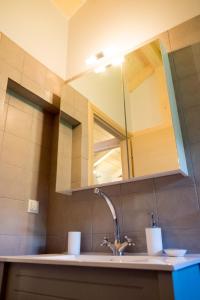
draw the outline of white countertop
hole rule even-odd
[[[81,266],[93,267],[114,268],[133,269],[154,270],[173,271],[177,270],[200,263],[200,254],[191,255],[187,255],[183,257],[152,256],[142,255],[130,255],[119,257],[109,255],[101,254],[82,254],[78,256],[62,254],[47,254],[43,255],[37,255],[15,256],[0,256],[0,261],[3,262],[28,263],[39,264],[58,265]]]

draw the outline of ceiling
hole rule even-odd
[[[143,47],[133,51],[125,56],[125,76],[128,89],[130,93],[134,90],[140,85],[155,72],[156,68],[162,65],[162,61],[159,41],[155,41],[151,43],[144,46]]]
[[[72,17],[81,7],[87,0],[51,0],[52,2],[60,12],[68,18],[68,19]]]

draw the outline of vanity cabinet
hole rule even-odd
[[[119,300],[123,299],[132,300],[200,300],[200,273],[198,264],[176,271],[164,271],[148,270],[100,268],[71,266],[40,264],[18,263],[2,263],[0,265],[0,279],[3,280],[3,287],[1,290],[1,300],[50,300],[54,299],[81,300]],[[4,265],[4,273],[2,267]],[[3,271],[4,276],[1,276]]]

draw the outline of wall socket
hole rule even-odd
[[[31,213],[38,214],[39,212],[39,201],[35,200],[33,200],[29,199],[28,202],[28,212]]]

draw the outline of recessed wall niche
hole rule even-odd
[[[26,213],[26,200],[33,199],[40,201],[40,216],[42,216],[42,222],[46,224],[47,204],[49,197],[49,191],[52,180],[52,175],[54,172],[52,163],[53,152],[58,150],[53,148],[54,135],[52,134],[55,130],[57,115],[59,110],[53,105],[48,103],[41,98],[26,89],[17,83],[9,79],[6,94],[5,104],[4,129],[2,137],[1,157],[1,161],[4,171],[0,174],[1,181],[0,186],[1,196],[14,198],[24,201],[24,210]],[[37,216],[29,214],[28,217],[32,222],[36,222]]]

